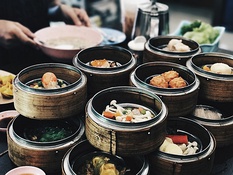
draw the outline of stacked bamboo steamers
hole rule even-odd
[[[165,175],[180,174],[210,174],[213,166],[214,156],[216,145],[216,141],[213,135],[205,127],[191,119],[189,117],[195,109],[198,102],[198,99],[200,87],[200,82],[195,73],[185,66],[186,61],[193,57],[195,55],[199,54],[201,50],[198,44],[191,40],[184,39],[183,37],[161,36],[157,37],[151,38],[145,43],[145,48],[143,56],[143,63],[134,69],[130,75],[130,85],[145,90],[147,90],[158,96],[165,104],[168,110],[168,116],[166,128],[166,134],[187,135],[190,142],[196,140],[199,146],[199,150],[195,154],[189,155],[178,155],[166,153],[157,149],[158,150],[147,155],[148,156],[150,167],[150,172],[153,174]],[[154,77],[172,70],[178,72],[181,77],[185,80],[187,86],[179,88],[163,88],[154,86],[150,84],[150,80]],[[162,49],[168,44],[171,39],[181,40],[192,49],[186,52],[175,52]]]
[[[62,159],[67,150],[80,140],[83,136],[84,132],[84,124],[81,119],[87,96],[87,85],[86,87],[87,80],[84,74],[74,67],[69,65],[52,63],[50,64],[41,64],[28,67],[19,72],[13,82],[14,88],[14,102],[15,108],[20,114],[11,123],[8,128],[7,136],[9,156],[13,163],[18,166],[29,165],[40,167],[42,169],[47,173],[59,173]],[[59,89],[40,89],[31,87],[30,84],[39,81],[45,72],[53,72],[60,79],[67,83],[67,86]],[[48,132],[50,138],[53,134],[48,128],[55,130],[60,128],[63,133],[59,135],[66,135],[59,139],[49,140],[44,136],[44,140],[37,140],[44,132]]]
[[[212,119],[207,119],[196,115],[192,115],[192,119],[193,119],[206,127],[210,131],[212,132],[216,139],[217,143],[217,147],[221,147],[228,146],[233,144],[233,115],[231,107],[233,106],[233,58],[231,55],[219,53],[204,53],[193,56],[190,60],[188,60],[186,64],[189,69],[195,73],[200,81],[200,90],[199,94],[200,104],[197,108],[201,108],[203,110],[209,111],[218,115],[219,117]],[[224,64],[229,66],[228,69],[231,73],[223,74],[215,73],[208,71],[204,71],[202,68],[203,65],[212,65],[216,63]]]
[[[118,168],[123,167],[125,171],[120,171],[120,174],[147,175],[151,174],[166,175],[184,175],[189,174],[194,175],[199,174],[204,175],[211,174],[216,146],[221,143],[216,134],[214,125],[220,121],[213,121],[208,129],[208,121],[202,122],[192,115],[200,99],[200,94],[209,102],[208,96],[209,90],[204,89],[208,87],[204,82],[211,82],[201,77],[194,65],[200,65],[198,60],[204,58],[208,63],[218,58],[224,60],[232,66],[232,59],[225,55],[211,55],[211,59],[208,59],[209,55],[199,53],[200,49],[198,45],[191,40],[190,43],[195,51],[183,57],[181,63],[177,55],[172,54],[171,61],[151,60],[157,58],[157,51],[152,47],[156,47],[156,37],[144,45],[150,49],[144,52],[144,62],[138,66],[136,60],[128,50],[117,46],[101,46],[84,49],[73,58],[73,66],[62,64],[42,64],[29,67],[21,71],[14,80],[14,92],[15,108],[20,114],[8,127],[9,156],[16,165],[24,165],[28,164],[40,167],[50,174],[60,170],[63,175],[76,175],[83,166],[83,163],[90,159],[91,155],[100,153],[117,162]],[[24,131],[29,125],[35,128],[48,123],[60,122],[64,124],[68,124],[71,128],[75,128],[73,133],[65,139],[54,142],[41,143],[30,141]],[[103,112],[110,103],[115,103],[127,107],[134,105],[145,108],[152,113],[153,117],[147,120],[134,123],[117,121],[103,116]],[[160,147],[168,135],[187,135],[190,142],[195,141],[198,146],[196,153],[188,155],[176,155],[160,151]],[[170,70],[175,70],[185,79],[187,86],[183,88],[172,89],[168,88],[157,88],[149,84],[149,80],[154,76]],[[54,73],[57,77],[67,82],[68,86],[60,89],[45,90],[28,87],[28,83],[40,78],[44,73],[49,71]],[[90,65],[91,60],[104,59],[114,61],[119,66],[107,68],[97,68]],[[226,129],[231,127],[231,119],[225,119]],[[226,76],[223,80],[231,83],[231,76]],[[225,143],[231,140],[221,136]],[[183,59],[187,60],[187,66],[185,66]],[[233,103],[230,101],[217,103]],[[161,37],[157,37],[162,44]],[[232,93],[231,86],[228,93]],[[81,116],[85,115],[84,122]],[[226,137],[231,138],[231,133]],[[212,89],[211,93],[216,92]],[[208,80],[213,77],[209,76]]]

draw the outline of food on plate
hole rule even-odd
[[[213,109],[215,108],[211,108],[203,106],[204,107],[199,107],[195,108],[194,112],[193,113],[194,116],[207,119],[216,120],[220,120],[222,117],[222,113],[218,112],[220,111]]]
[[[188,141],[188,136],[186,135],[167,135],[163,143],[162,144],[159,148],[160,151],[163,152],[170,154],[179,155],[190,155],[194,154],[199,150],[198,143],[195,141],[192,142]]]
[[[0,91],[1,93],[3,98],[13,98],[13,87],[12,83],[15,76],[11,74],[3,76],[0,76]]]
[[[91,175],[121,175],[125,174],[125,167],[121,167],[121,165],[116,164],[110,157],[100,153],[100,154],[96,156],[94,155],[90,158],[82,162],[82,165],[78,170],[77,174],[80,175],[86,174]]]
[[[119,66],[119,63],[114,62],[116,61],[111,61],[104,59],[97,59],[90,62],[90,64],[91,66],[101,68],[106,68],[115,67]]]
[[[90,42],[89,40],[89,42],[86,40],[82,38],[74,37],[57,37],[59,38],[47,39],[45,42],[46,46],[58,49],[81,49],[89,47],[91,45]]]
[[[205,65],[201,68],[203,68],[203,70],[208,71],[213,73],[222,74],[232,74],[232,68],[228,65],[224,63],[215,63],[211,65]]]
[[[169,71],[163,73],[159,75],[154,76],[151,78],[149,83],[154,86],[161,88],[182,88],[186,86],[187,86],[187,84],[185,80],[181,77],[180,78],[179,73],[173,70]]]
[[[103,116],[107,118],[122,122],[134,123],[146,121],[151,119],[156,116],[150,111],[150,110],[143,106],[134,104],[117,104],[117,102],[116,100],[112,100],[110,103],[110,105],[107,105],[105,109],[102,113]]]
[[[191,48],[187,45],[183,43],[182,44],[182,40],[175,39],[171,39],[168,44],[165,48],[162,49],[166,51],[181,52],[187,52],[191,50]]]
[[[50,72],[45,72],[47,73],[44,73],[41,79],[30,84],[30,87],[34,88],[43,89],[55,89],[62,88],[67,86],[67,82],[66,84],[63,80],[58,79],[54,73]]]
[[[181,28],[181,35],[185,37],[186,38],[193,40],[200,44],[212,44],[219,35],[220,34],[219,30],[218,30],[214,28],[209,24],[199,20],[196,20],[191,23],[183,26]]]

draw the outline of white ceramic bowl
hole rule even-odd
[[[67,25],[60,25],[56,26],[48,27],[38,30],[35,34],[36,36],[34,40],[39,46],[44,53],[49,56],[56,61],[69,62],[71,62],[72,58],[82,49],[99,45],[102,42],[103,38],[102,34],[97,30],[93,28],[81,26]],[[53,44],[50,43],[53,42]]]
[[[221,38],[225,31],[225,27],[219,26],[214,26],[213,28],[218,30],[219,31],[219,35],[218,36],[212,44],[200,44],[200,46],[202,50],[202,52],[213,52],[217,50],[218,48],[219,42]],[[169,35],[176,36],[181,36],[181,30],[182,26],[192,23],[189,21],[184,20],[182,21],[181,22],[177,28],[174,33],[173,33]]]
[[[6,175],[19,175],[23,174],[21,175],[25,174],[26,175],[26,174],[30,175],[28,174],[37,175],[46,175],[44,171],[41,169],[37,167],[31,166],[22,166],[15,168],[7,172]]]

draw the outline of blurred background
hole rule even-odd
[[[222,26],[226,27],[225,33],[221,39],[219,46],[220,48],[233,51],[233,43],[232,45],[233,37],[233,10],[233,0],[204,0],[200,1],[192,0],[160,0],[156,2],[164,3],[169,6],[169,19],[170,33],[174,32],[177,27],[182,20],[186,20],[191,21],[198,19],[211,24],[213,26]],[[122,17],[122,10],[121,5],[126,1],[131,1],[136,3],[136,0],[62,0],[62,2],[70,5],[82,8],[87,10],[88,14],[91,18],[92,24],[98,26],[102,27],[106,27],[116,29],[122,31],[122,25],[121,21]]]

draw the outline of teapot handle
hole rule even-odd
[[[153,5],[152,6],[150,17],[150,30],[149,34],[150,38],[154,37],[159,35],[159,21],[158,8],[156,4],[156,0],[151,0]]]

